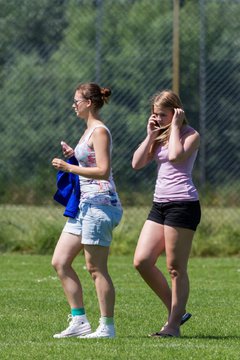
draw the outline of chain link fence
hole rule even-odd
[[[239,131],[240,71],[240,41],[239,34],[240,0],[188,0],[182,1],[156,0],[67,0],[22,0],[17,7],[14,0],[0,0],[1,9],[0,36],[1,49],[0,56],[1,99],[0,114],[1,151],[0,199],[1,204],[47,205],[50,211],[54,210],[52,196],[55,191],[55,171],[51,167],[51,158],[61,156],[60,141],[64,140],[74,146],[83,132],[83,125],[75,116],[71,108],[75,88],[80,82],[97,81],[101,86],[112,87],[111,102],[102,110],[102,117],[111,130],[114,142],[113,161],[113,170],[116,183],[124,207],[137,205],[135,219],[143,206],[150,208],[156,173],[154,163],[137,173],[131,169],[131,159],[134,151],[145,135],[147,121],[150,111],[150,98],[156,91],[173,86],[173,53],[174,6],[179,5],[179,92],[190,124],[200,132],[202,141],[194,173],[194,181],[198,187],[203,206],[212,210],[208,216],[215,218],[216,212],[228,207],[226,221],[234,219],[238,223],[239,214],[236,210],[240,202]]]

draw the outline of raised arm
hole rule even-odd
[[[148,134],[147,136],[134,153],[132,161],[132,165],[133,169],[137,170],[142,168],[148,164],[152,159],[152,156],[150,152],[152,145],[152,143],[151,139]]]
[[[181,109],[174,109],[174,114],[171,127],[171,131],[169,141],[168,147],[168,151],[169,161],[174,163],[178,163],[183,161],[187,158],[199,147],[200,141],[200,137],[197,131],[194,130],[193,132],[184,136],[180,139],[180,134],[183,120],[184,116],[184,111]]]
[[[148,121],[147,130],[147,136],[134,153],[132,161],[132,165],[133,169],[137,170],[142,168],[147,165],[151,160],[152,162],[152,157],[151,150],[154,142],[159,133],[159,126],[157,122],[156,123],[156,118],[155,114],[152,114],[149,119]]]

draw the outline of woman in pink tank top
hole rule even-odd
[[[189,280],[187,270],[188,261],[194,234],[201,217],[201,210],[197,191],[192,179],[192,171],[199,147],[200,139],[198,132],[188,125],[180,98],[170,90],[165,90],[156,94],[152,100],[152,113],[148,120],[147,129],[147,136],[134,153],[132,163],[133,168],[137,170],[142,168],[155,159],[157,163],[157,176],[152,207],[140,235],[134,257],[134,265],[144,280],[166,306],[167,312],[167,318],[165,323],[159,331],[150,335],[155,337],[180,336],[180,326],[190,318],[191,314],[186,312],[186,307],[189,294]],[[169,286],[167,280],[156,264],[159,257],[165,250],[167,267],[171,280],[171,289]]]

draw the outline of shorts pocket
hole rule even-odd
[[[120,222],[122,218],[123,212],[123,210],[121,208],[117,207],[113,207],[112,214],[112,224],[113,228],[114,228],[119,225]]]

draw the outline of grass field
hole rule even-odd
[[[165,320],[166,312],[158,300],[142,281],[132,266],[132,256],[110,256],[109,267],[116,289],[117,294],[115,319],[117,330],[117,339],[94,340],[80,339],[53,339],[51,335],[66,327],[66,320],[69,310],[60,285],[55,273],[50,265],[51,257],[46,255],[1,254],[0,298],[1,305],[0,320],[0,359],[34,360],[85,359],[83,360],[104,359],[129,360],[133,359],[210,360],[239,360],[239,345],[240,335],[239,331],[240,317],[239,301],[240,279],[240,267],[239,258],[190,258],[189,269],[191,284],[191,291],[187,310],[193,314],[192,318],[182,328],[182,337],[177,339],[156,339],[148,338],[147,334],[158,330]],[[99,315],[94,287],[89,275],[85,269],[84,259],[81,255],[75,262],[75,266],[82,279],[85,296],[85,307],[93,328],[97,326]],[[159,265],[165,268],[165,259],[161,258]]]

